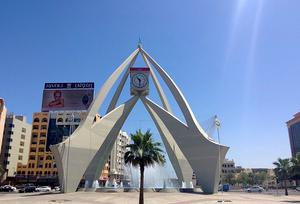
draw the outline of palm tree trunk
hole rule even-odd
[[[285,194],[287,197],[288,195],[287,184],[287,180],[284,180]]]
[[[139,204],[144,204],[144,166],[142,165],[140,165],[140,187],[139,200]]]

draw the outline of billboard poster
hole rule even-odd
[[[94,95],[94,83],[87,82],[89,83],[46,83],[43,91],[42,110],[43,112],[54,111],[78,110],[87,110],[92,102]]]

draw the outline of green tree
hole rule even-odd
[[[249,176],[250,175],[246,173],[246,172],[243,172],[239,173],[236,180],[238,184],[242,184],[244,188],[246,186],[247,186],[248,183],[249,185],[249,179],[250,181]]]
[[[140,185],[139,204],[143,204],[144,202],[144,197],[143,193],[144,189],[144,173],[145,167],[149,166],[153,166],[155,164],[163,165],[166,161],[161,148],[161,143],[153,141],[151,135],[152,137],[152,135],[149,130],[145,133],[143,134],[139,129],[135,134],[131,134],[131,138],[133,142],[133,143],[126,146],[130,149],[125,153],[124,158],[126,164],[129,163],[136,167],[139,166],[140,170]]]
[[[4,173],[5,171],[1,164],[0,165],[0,178]]]
[[[296,180],[299,180],[300,178],[300,154],[299,151],[296,155],[296,157],[291,158],[291,177]]]
[[[228,173],[230,174],[226,174],[224,177],[224,182],[230,184],[230,185],[234,185],[236,182],[235,175],[232,173]]]
[[[255,176],[255,183],[259,185],[263,185],[264,183],[267,179],[267,173],[265,172],[258,172],[260,173],[256,173]]]
[[[291,167],[290,159],[285,159],[277,158],[279,159],[275,162],[272,163],[276,166],[274,170],[275,174],[278,179],[279,180],[284,182],[285,193],[286,197],[288,195],[287,184],[287,180],[289,179]]]

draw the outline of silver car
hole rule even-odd
[[[259,186],[253,186],[251,187],[246,189],[246,191],[250,193],[251,192],[263,192],[264,190],[265,189]]]

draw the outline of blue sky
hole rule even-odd
[[[138,0],[134,1],[27,1],[1,0],[0,5],[0,67],[1,71],[0,96],[5,99],[9,111],[26,115],[31,122],[32,113],[40,111],[43,85],[46,82],[95,81],[97,92],[106,79],[121,62],[136,48],[137,42],[140,36],[145,49],[160,63],[176,82],[183,92],[200,123],[217,114],[222,122],[221,135],[221,142],[231,147],[228,156],[244,167],[272,167],[272,162],[279,157],[291,157],[286,122],[299,110],[300,40],[300,2],[296,0],[260,0],[220,1],[216,0],[164,1],[155,0],[149,1]],[[145,129],[150,128],[157,137],[157,129],[139,102],[123,128],[129,132],[133,131],[138,127]],[[126,100],[129,96],[128,86],[124,91],[121,100]],[[151,88],[150,97],[157,101],[155,91]],[[143,65],[139,60],[138,65]]]

